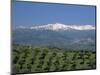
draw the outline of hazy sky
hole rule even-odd
[[[15,0],[12,4],[12,25],[15,26],[31,26],[35,24],[43,24],[56,23],[71,24],[85,25],[86,24],[95,25],[95,6],[87,6],[73,5],[63,4],[65,5],[61,4],[48,4],[42,3],[26,2],[15,2]]]

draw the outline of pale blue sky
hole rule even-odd
[[[13,26],[30,26],[36,24],[43,24],[56,23],[71,24],[85,25],[86,24],[95,25],[95,15],[96,11],[95,13],[96,7],[94,6],[77,5],[63,4],[52,4],[44,3],[28,2],[24,2],[14,1],[12,4],[12,22]]]

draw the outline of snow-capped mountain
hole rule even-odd
[[[59,23],[57,23],[53,24],[41,25],[28,27],[20,26],[17,28],[25,29],[29,29],[42,30],[51,30],[55,31],[62,30],[95,30],[95,27],[92,25],[67,25]]]
[[[58,23],[55,24],[39,25],[28,27],[22,26],[18,27],[18,29],[13,29],[13,42],[17,44],[29,44],[39,46],[50,46],[60,48],[76,49],[76,50],[80,49],[84,49],[95,50],[95,27],[92,25],[66,25]]]

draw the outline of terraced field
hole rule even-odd
[[[16,74],[19,73],[26,73],[31,72],[29,73],[33,72],[31,73],[40,72],[46,72],[61,71],[77,70],[90,69],[95,69],[96,67],[96,56],[95,58],[96,54],[95,51],[91,51],[87,50],[83,51],[83,50],[78,51],[76,50],[77,51],[62,49],[58,48],[40,47],[29,46],[19,45],[15,45],[13,46],[12,57],[12,70],[13,70],[12,72]]]

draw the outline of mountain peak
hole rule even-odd
[[[56,24],[50,24],[44,25],[32,26],[28,28],[26,27],[22,27],[22,26],[19,28],[24,29],[26,28],[29,29],[42,30],[51,30],[55,31],[62,30],[95,30],[95,27],[92,25],[67,25],[59,23],[54,23]]]
[[[66,25],[58,23],[54,23],[56,24],[49,24],[47,25],[48,29],[54,30],[58,30],[62,29],[66,27]]]

